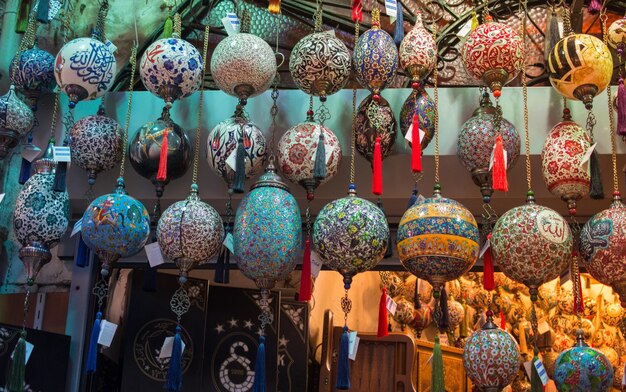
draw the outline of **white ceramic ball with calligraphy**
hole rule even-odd
[[[116,74],[116,63],[114,55],[107,45],[93,38],[77,38],[64,45],[56,56],[54,72],[58,87],[69,96],[70,107],[74,107],[78,101],[96,99],[108,91],[112,85]]]

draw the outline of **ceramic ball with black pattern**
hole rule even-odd
[[[400,113],[400,129],[403,135],[406,135],[412,123],[414,113],[417,112],[420,130],[424,131],[425,134],[421,141],[421,147],[422,151],[428,146],[434,136],[435,112],[434,102],[422,86],[417,89],[413,89],[410,94],[403,103]],[[411,147],[411,142],[408,146]]]
[[[33,128],[34,122],[34,115],[31,109],[22,101],[18,97],[14,86],[11,86],[8,92],[4,95],[0,97],[0,159],[6,158],[11,149],[19,144],[19,139],[26,134]]]
[[[292,77],[298,88],[308,94],[324,98],[335,93],[345,86],[350,76],[351,70],[351,58],[350,53],[344,43],[333,34],[332,30],[310,34],[298,41],[292,50],[289,61],[289,69]]]
[[[109,90],[113,83],[116,73],[117,67],[114,55],[107,45],[94,38],[76,38],[63,46],[56,56],[54,73],[58,87],[68,95],[70,108],[74,107],[77,102],[84,100],[92,100],[102,96]]]
[[[250,179],[260,173],[265,164],[267,159],[266,142],[265,138],[260,128],[252,122],[240,117],[231,117],[216,125],[209,133],[207,140],[206,158],[211,170],[224,179],[224,180],[231,189],[235,178],[236,155],[239,139],[243,132],[243,136],[242,140],[245,154],[245,171],[246,179]]]
[[[400,298],[395,298],[396,305],[396,310],[394,314],[392,314],[392,317],[401,327],[403,331],[407,325],[413,321],[414,315],[414,307],[412,302],[403,297],[398,297]]]
[[[275,54],[267,42],[255,35],[247,33],[239,33],[224,38],[215,48],[212,55],[210,67],[212,76],[219,89],[230,95],[244,99],[260,95],[269,88],[277,72],[277,66]]]
[[[88,181],[91,186],[95,184],[98,173],[109,170],[116,166],[121,159],[123,153],[123,131],[117,122],[109,117],[99,114],[85,117],[76,122],[69,132],[69,143],[71,158],[71,162],[88,172]]]
[[[11,81],[19,90],[23,92],[28,99],[32,110],[36,110],[36,103],[40,94],[52,92],[56,85],[56,81],[54,75],[54,69],[55,59],[53,55],[36,47],[22,51],[19,55],[19,58],[14,58],[11,63],[9,74],[11,77]]]
[[[373,160],[376,137],[380,137],[380,143],[382,156],[383,160],[391,154],[397,133],[397,124],[392,109],[387,100],[382,97],[376,103],[373,93],[363,100],[359,106],[357,111],[355,131],[355,140],[356,150],[371,163]],[[376,121],[379,125],[375,127],[372,121]],[[368,114],[368,109],[371,114],[372,119]]]
[[[172,37],[157,40],[148,47],[142,56],[139,66],[140,77],[145,87],[154,94],[171,103],[176,100],[187,97],[197,91],[203,82],[203,60],[199,51],[190,43],[180,38]]]
[[[451,296],[448,301],[449,319],[449,330],[454,331],[462,323],[465,316],[465,310],[462,304],[454,299],[455,298]]]
[[[626,18],[623,17],[614,21],[609,27],[608,32],[608,42],[611,47],[615,49],[619,48],[621,46],[623,51],[626,41]]]
[[[193,184],[191,194],[184,200],[179,201],[173,204],[164,211],[159,220],[156,234],[160,249],[165,256],[176,263],[179,269],[179,275],[184,284],[190,270],[202,263],[208,262],[221,248],[224,237],[224,226],[221,218],[217,211],[210,205],[200,200],[197,187]]]

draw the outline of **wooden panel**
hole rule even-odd
[[[462,356],[463,350],[458,348],[442,346],[444,368],[445,386],[445,390],[451,392],[461,392],[471,390],[470,383],[465,373],[462,361]],[[433,347],[433,343],[422,341],[416,341],[417,357],[414,372],[417,376],[418,383],[417,392],[430,392],[432,373],[432,367],[429,361],[432,354]]]

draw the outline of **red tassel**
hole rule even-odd
[[[379,196],[382,195],[382,154],[380,141],[380,137],[377,135],[375,143],[373,161],[373,174],[372,193]]]
[[[300,284],[300,288],[298,296],[298,301],[306,302],[310,300],[312,295],[311,278],[311,252],[310,241],[308,238],[305,243],[304,255],[303,258],[301,276]]]
[[[159,164],[157,176],[157,181],[161,182],[166,181],[167,177],[167,167],[168,145],[168,135],[169,127],[164,130],[162,141],[160,153]]]
[[[419,118],[417,113],[414,113],[412,123],[412,132],[411,136],[412,144],[412,171],[415,173],[422,172],[422,156],[421,145],[419,135]]]
[[[500,328],[504,330],[506,329],[506,323],[504,314],[502,310],[500,310]]]
[[[626,88],[624,85],[624,79],[620,77],[617,98],[617,134],[623,137],[626,137]]]
[[[483,270],[483,289],[490,291],[495,289],[494,272],[494,266],[492,261],[491,248],[490,246],[486,251],[483,256],[484,265]],[[490,242],[491,236],[491,232],[487,237]]]
[[[508,191],[508,184],[506,172],[506,168],[504,158],[504,151],[502,139],[501,134],[496,137],[494,153],[492,172],[492,186],[494,190],[506,192]]]
[[[352,3],[352,21],[357,22],[357,19],[359,23],[362,22],[362,1],[360,0],[353,0]]]
[[[377,335],[379,338],[383,337],[388,336],[388,324],[387,326],[388,318],[388,314],[386,305],[387,297],[386,289],[384,287],[380,298],[379,306],[378,327]]]

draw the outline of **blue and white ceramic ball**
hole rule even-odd
[[[189,96],[199,89],[203,81],[203,60],[199,51],[190,43],[180,38],[171,37],[158,40],[148,47],[140,60],[140,76],[145,87],[154,94],[169,102]]]
[[[398,51],[392,37],[385,31],[374,25],[372,28],[361,35],[355,45],[353,56],[353,64],[356,77],[360,85],[370,90],[376,94],[386,87],[395,77],[398,65]]]
[[[33,128],[34,122],[34,115],[31,109],[24,102],[20,100],[15,91],[15,87],[12,85],[8,92],[4,95],[0,97],[0,131],[3,135],[0,139],[0,159],[4,158],[8,155],[9,151],[19,143],[19,139],[26,134]]]
[[[143,204],[126,193],[123,179],[119,178],[115,193],[102,195],[94,200],[85,211],[82,220],[81,234],[85,243],[99,258],[103,265],[102,274],[106,275],[111,264],[121,258],[132,256],[140,251],[144,246],[150,234],[150,218],[146,209]]]
[[[286,278],[294,269],[296,262],[296,256],[300,253],[302,227],[300,210],[296,201],[289,191],[288,187],[276,173],[274,166],[271,162],[267,170],[254,185],[249,193],[245,195],[236,213],[234,228],[234,251],[240,271],[248,278],[254,281],[260,289],[271,289],[276,281]]]
[[[14,59],[11,63],[9,74],[11,77],[11,81],[16,87],[24,92],[31,100],[31,108],[35,109],[36,105],[35,101],[40,93],[47,93],[52,91],[56,85],[56,81],[54,75],[54,67],[55,59],[53,55],[45,51],[35,47],[24,51],[19,55],[19,59]]]

